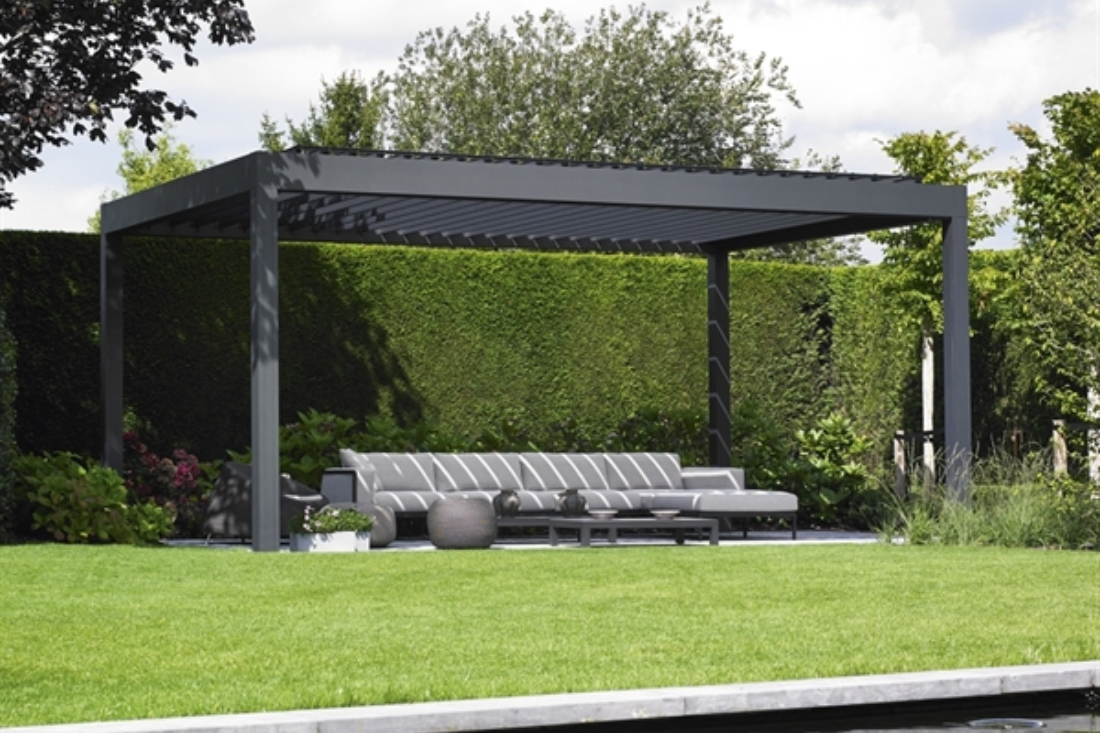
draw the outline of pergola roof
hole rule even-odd
[[[165,195],[154,208],[138,193],[132,205],[115,218],[116,201],[104,206],[104,231],[195,237],[247,237],[249,233],[249,167],[266,158],[278,176],[278,237],[286,241],[321,241],[584,251],[703,253],[711,246],[738,249],[850,234],[942,218],[954,191],[896,176],[712,168],[388,152],[296,148],[281,154],[256,154],[195,174],[178,188],[189,189],[174,207]]]
[[[281,240],[581,251],[697,253],[707,255],[710,458],[713,465],[730,465],[729,252],[925,222],[940,222],[944,236],[944,418],[948,484],[960,496],[968,489],[971,450],[967,262],[967,200],[965,187],[925,185],[905,177],[661,166],[372,151],[295,149],[279,153],[257,152],[101,206],[101,340],[106,464],[121,468],[123,413],[123,237],[136,234],[181,237],[249,238],[251,244],[253,549],[278,550],[279,419],[278,244]]]

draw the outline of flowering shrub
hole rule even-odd
[[[201,464],[195,456],[182,449],[173,450],[171,457],[160,457],[146,446],[134,431],[124,433],[124,461],[123,476],[126,487],[131,496],[141,501],[150,501],[163,508],[172,517],[177,534],[185,536],[195,536],[201,526],[205,504],[212,488],[210,477],[214,469],[208,464]]]
[[[373,517],[362,513],[353,508],[338,508],[326,507],[316,511],[307,506],[303,513],[295,515],[289,522],[289,530],[295,534],[325,534],[344,531],[363,532],[371,530],[373,526]]]

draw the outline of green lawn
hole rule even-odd
[[[1100,553],[884,545],[596,548],[592,549],[378,553],[342,555],[270,554],[198,549],[39,545],[0,548],[0,726],[701,684],[1100,659]]]

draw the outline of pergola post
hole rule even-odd
[[[124,429],[123,378],[124,355],[123,350],[123,238],[121,234],[101,234],[100,253],[100,346],[101,368],[101,399],[103,414],[103,465],[121,471],[123,467],[123,433]]]
[[[712,466],[729,467],[732,461],[730,443],[731,420],[730,413],[730,363],[731,357],[730,332],[729,277],[729,251],[724,248],[717,248],[707,252],[708,270],[708,352],[709,420],[708,439],[709,461]]]
[[[278,551],[280,543],[280,522],[279,389],[279,361],[277,192],[266,167],[259,167],[250,196],[251,361],[252,365],[251,390],[251,439],[252,443],[251,516],[252,546],[253,551]]]
[[[943,221],[943,302],[944,324],[943,346],[944,372],[944,407],[946,480],[949,496],[960,501],[968,501],[970,497],[971,466],[972,458],[968,275],[968,260],[969,248],[965,193],[964,188],[960,195],[962,199],[961,213]]]

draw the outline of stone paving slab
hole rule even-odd
[[[584,723],[663,718],[671,721],[697,715],[749,713],[994,696],[1024,692],[1052,692],[1100,687],[1100,660],[1072,663],[927,672],[728,685],[517,697],[430,703],[62,725],[3,729],[8,733],[367,733],[441,733],[451,731],[480,731]]]

